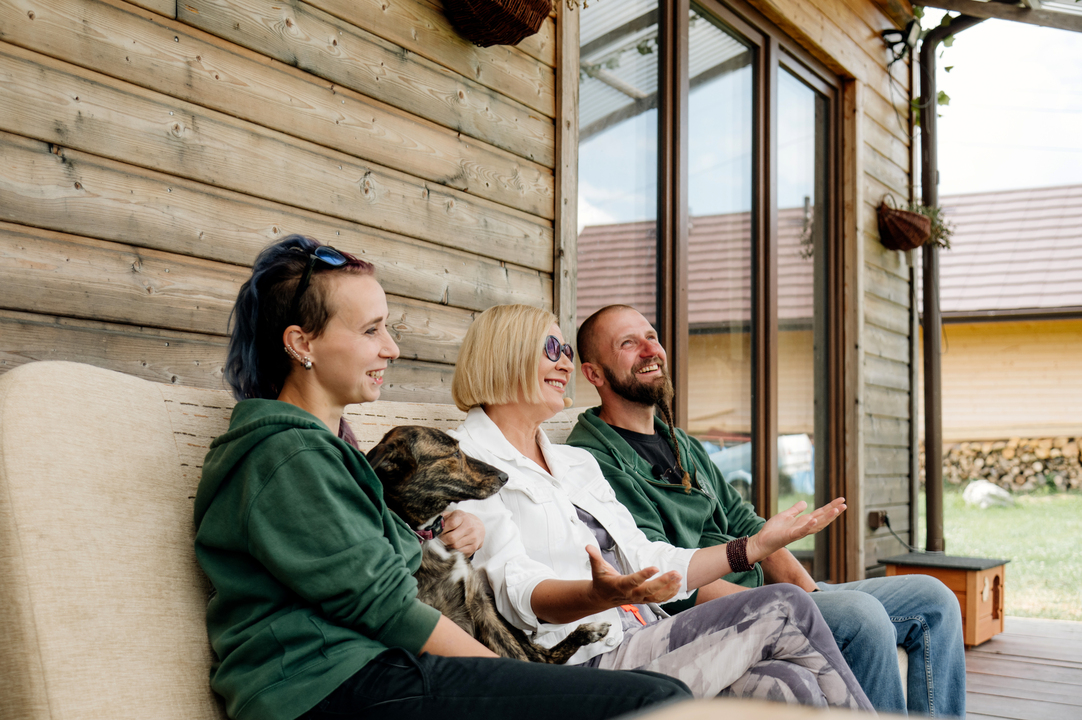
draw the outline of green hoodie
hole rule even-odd
[[[208,635],[217,657],[211,672],[211,687],[225,698],[228,715],[239,720],[292,720],[310,709],[389,646],[418,653],[434,629],[440,613],[417,600],[413,573],[420,566],[420,544],[410,528],[385,506],[380,483],[361,452],[337,438],[316,417],[286,402],[257,399],[236,404],[228,432],[211,443],[195,500],[196,556],[214,588],[207,610]]]
[[[620,502],[629,509],[639,527],[652,541],[663,541],[682,548],[703,548],[725,543],[735,538],[756,533],[765,523],[724,479],[699,442],[676,429],[681,461],[693,480],[690,493],[680,484],[670,484],[655,478],[651,466],[629,444],[598,416],[600,406],[582,412],[566,443],[589,451],[597,461]],[[755,570],[727,575],[724,580],[747,587],[757,587],[763,584],[762,568],[756,563]],[[682,610],[695,604],[693,598],[664,606],[670,612]],[[655,416],[655,431],[668,437],[669,427]]]

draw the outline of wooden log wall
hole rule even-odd
[[[521,302],[558,310],[552,274],[562,269],[557,254],[556,208],[558,152],[574,158],[554,119],[569,90],[557,78],[557,16],[517,47],[478,48],[456,34],[435,0],[0,0],[0,373],[32,360],[61,359],[86,362],[166,383],[221,388],[229,310],[258,250],[296,231],[371,259],[388,294],[392,329],[403,353],[390,372],[384,399],[448,402],[451,371],[461,339],[474,314],[497,303]],[[559,291],[574,307],[573,288]]]
[[[911,79],[909,59],[890,64],[891,56],[880,36],[881,30],[902,28],[913,13],[908,0],[748,0],[753,5],[843,79],[842,185],[846,268],[845,329],[848,341],[844,361],[846,386],[855,389],[855,400],[846,411],[846,442],[851,451],[846,474],[860,479],[859,497],[851,498],[845,520],[847,577],[854,579],[876,568],[877,558],[899,553],[902,546],[883,529],[873,532],[867,527],[867,515],[870,510],[888,509],[895,531],[907,538],[910,522],[910,479],[915,470],[916,451],[910,437],[911,362],[909,344],[913,331],[910,312],[911,270],[905,253],[887,250],[879,243],[875,208],[887,193],[904,205],[911,198],[915,146],[909,122]]]

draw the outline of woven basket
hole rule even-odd
[[[899,209],[887,204],[887,198],[883,198],[877,212],[878,226],[881,243],[887,248],[893,250],[911,250],[921,246],[929,239],[931,232],[931,219],[917,212]]]
[[[550,0],[444,0],[444,12],[459,32],[467,39],[479,46],[486,47],[497,44],[504,45],[516,45],[527,37],[537,33],[552,7]]]

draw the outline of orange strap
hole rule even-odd
[[[628,604],[629,605],[621,605],[620,607],[621,609],[634,615],[637,620],[644,626],[648,625],[642,616],[636,606]]]

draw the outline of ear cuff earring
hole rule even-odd
[[[302,364],[306,370],[311,370],[313,366],[312,360],[306,356],[302,358],[292,347],[285,345],[284,350],[288,355]]]

